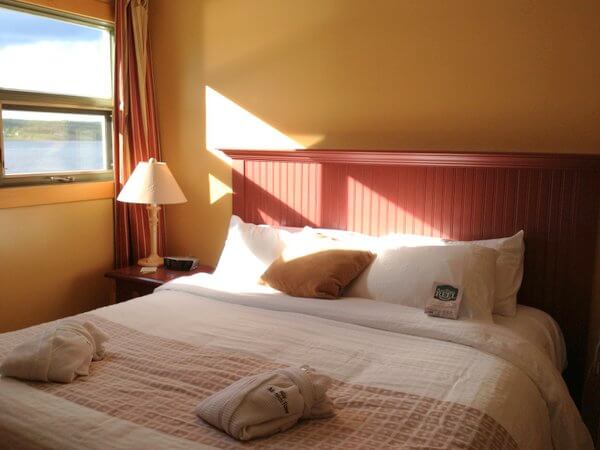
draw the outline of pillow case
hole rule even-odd
[[[332,299],[340,297],[344,288],[362,272],[371,262],[375,256],[368,251],[354,250],[333,249],[316,252],[286,260],[284,257],[280,257],[273,262],[261,277],[261,281],[273,288],[290,295],[298,297],[325,298]]]
[[[236,215],[231,217],[227,239],[216,268],[213,275],[230,277],[237,282],[257,283],[261,275],[271,263],[281,255],[285,245],[282,238],[287,232],[268,225],[257,225],[246,223]]]
[[[495,239],[470,241],[445,241],[450,245],[476,245],[496,249],[499,253],[496,265],[496,282],[494,306],[493,313],[506,316],[512,317],[516,315],[517,295],[522,282],[524,269],[524,232],[521,230],[513,236]]]
[[[349,287],[345,292],[346,296],[360,297],[424,309],[431,295],[433,284],[443,282],[463,289],[463,299],[459,317],[487,321],[491,322],[494,299],[496,261],[499,253],[494,249],[471,245],[448,246],[399,247],[386,249],[378,253],[377,257],[373,262]]]

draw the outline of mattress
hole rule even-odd
[[[0,377],[0,440],[5,448],[176,448],[435,448],[556,449],[592,448],[590,439],[561,376],[546,352],[504,325],[430,318],[417,309],[356,298],[335,301],[292,298],[262,286],[253,290],[203,274],[176,279],[150,295],[75,317],[92,321],[110,335],[105,360],[92,363],[91,375],[69,384],[24,382]],[[284,433],[243,445],[198,419],[192,411],[199,400],[243,377],[275,368],[307,364],[334,379],[330,392],[337,411],[332,419],[305,421]],[[0,335],[0,359],[16,345],[53,324],[43,325]]]

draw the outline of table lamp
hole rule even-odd
[[[117,201],[140,204],[147,204],[151,243],[151,252],[149,256],[138,260],[138,264],[142,266],[159,266],[164,263],[163,258],[157,253],[157,238],[159,205],[168,204],[183,203],[187,200],[165,162],[157,162],[153,157],[147,161],[140,162],[127,181],[117,198]]]

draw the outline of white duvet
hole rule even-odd
[[[411,368],[403,367],[392,375],[393,380],[386,379],[388,375],[378,373],[375,378],[360,378],[365,382],[377,384],[418,394],[467,404],[487,412],[511,433],[521,448],[592,448],[591,439],[570,396],[562,377],[551,360],[534,345],[502,326],[476,321],[440,319],[427,316],[420,309],[357,298],[346,298],[337,301],[291,297],[265,286],[248,285],[232,286],[231,281],[204,274],[179,278],[158,290],[186,292],[220,301],[262,309],[314,316],[342,323],[358,325],[369,329],[395,333],[409,343]],[[501,370],[492,375],[487,364],[474,364],[469,367],[462,367],[460,376],[449,386],[440,386],[439,377],[451,359],[455,359],[458,348],[452,344],[459,344],[461,353],[468,347],[474,354],[461,363],[473,362],[477,357],[488,360],[508,372],[519,371],[522,385],[512,382],[503,386]],[[531,428],[530,417],[538,417],[550,427],[547,434],[542,428]],[[524,396],[516,396],[514,406],[509,401],[516,392],[522,392]],[[527,411],[535,406],[543,406],[544,411]],[[455,374],[443,374],[447,381],[456,378]],[[536,387],[532,392],[524,393],[532,384]],[[403,354],[399,347],[390,354]],[[329,373],[337,378],[341,374]],[[486,405],[478,405],[479,400]]]
[[[503,327],[492,324],[431,318],[418,309],[355,298],[336,300],[296,299],[261,286],[245,287],[232,285],[215,277],[200,274],[190,277],[183,277],[165,285],[152,295],[93,311],[96,315],[149,334],[198,345],[210,343],[224,349],[242,350],[289,365],[306,364],[338,380],[366,384],[468,405],[487,413],[508,431],[521,449],[592,449],[592,443],[559,372],[548,357],[536,346]],[[88,448],[106,448],[106,442],[120,448],[194,448],[192,442],[155,432],[129,422],[117,419],[36,390],[15,380],[0,379],[0,431],[8,431],[14,442],[25,435],[30,443],[52,442],[51,447],[78,448],[77,434],[55,432],[56,427],[68,419],[70,428],[87,437]],[[97,441],[88,439],[95,433],[99,436]]]

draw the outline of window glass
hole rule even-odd
[[[105,114],[87,114],[22,110],[4,108],[2,114],[5,176],[13,175],[110,170],[107,159],[107,119]]]
[[[101,28],[80,24],[7,8],[0,7],[0,88],[68,95],[102,98],[110,98],[112,94],[111,67],[111,37],[109,31]]]

